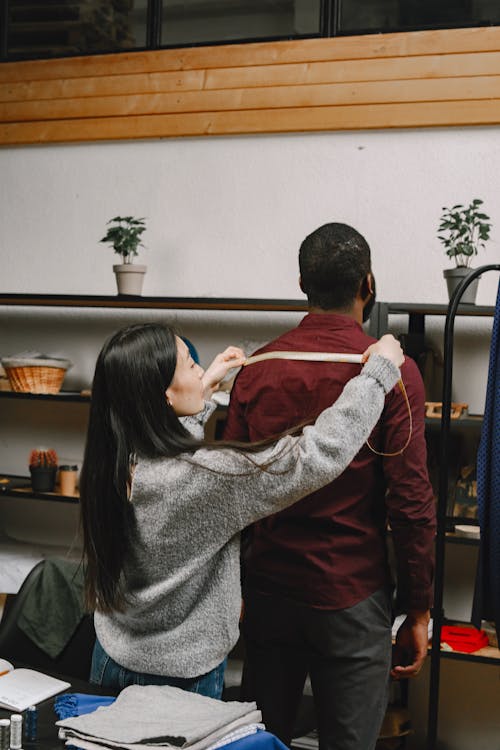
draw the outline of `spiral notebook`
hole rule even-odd
[[[35,705],[61,692],[70,687],[70,683],[31,669],[20,668],[9,671],[0,676],[0,707],[13,711],[21,712],[30,706]]]

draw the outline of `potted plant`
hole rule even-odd
[[[144,247],[141,241],[141,236],[146,228],[144,218],[124,217],[117,216],[107,222],[108,228],[106,234],[100,241],[111,244],[115,252],[122,257],[122,263],[113,266],[117,282],[118,293],[126,295],[140,295],[142,291],[143,280],[147,269],[145,265],[134,264],[133,259],[138,253],[138,247]]]
[[[478,252],[479,248],[483,248],[490,235],[490,217],[481,211],[483,201],[475,198],[468,207],[458,204],[450,208],[443,207],[443,211],[440,221],[438,239],[443,243],[447,256],[455,259],[456,267],[449,269],[444,269],[443,275],[447,282],[449,298],[451,297],[455,289],[461,281],[472,269],[470,264],[472,259]],[[476,299],[477,287],[479,279],[475,279],[466,290],[461,300],[464,303],[474,304]]]
[[[31,477],[32,490],[42,492],[52,492],[55,486],[58,460],[55,450],[43,448],[38,448],[31,451],[29,459],[29,466]]]

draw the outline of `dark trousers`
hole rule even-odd
[[[320,750],[372,750],[375,746],[387,704],[391,655],[391,614],[389,593],[380,591],[351,608],[333,611],[310,608],[276,597],[249,592],[245,593],[245,613],[242,627],[245,643],[246,656],[243,674],[242,699],[256,701],[267,730],[275,734],[286,744],[290,744],[306,678],[309,672],[317,716]]]

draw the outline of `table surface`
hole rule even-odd
[[[80,679],[69,677],[65,675],[55,674],[50,673],[53,676],[71,683],[70,687],[66,690],[39,704],[38,705],[37,738],[35,742],[29,742],[23,739],[23,750],[61,750],[64,746],[62,742],[58,737],[58,730],[54,723],[59,719],[54,711],[54,702],[57,697],[65,693],[81,693],[101,695],[109,695],[114,693],[107,688],[101,688]],[[5,709],[0,709],[0,718],[9,718],[13,712]],[[16,667],[26,666],[16,664]]]
[[[55,724],[58,718],[54,711],[54,702],[58,695],[38,704],[37,738],[34,742],[29,742],[23,739],[23,750],[63,750],[65,746],[58,736],[58,729]],[[264,731],[230,743],[231,750],[289,750],[286,746],[282,744],[278,738],[268,732]],[[53,676],[71,683],[68,689],[58,694],[71,693],[80,693],[98,695],[110,695],[115,694],[108,688],[101,688],[83,680],[54,673],[49,673]],[[0,718],[10,718],[12,711],[0,708]],[[33,668],[20,664],[14,664],[18,667]]]

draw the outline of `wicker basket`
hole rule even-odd
[[[1,361],[9,380],[12,390],[18,392],[25,392],[37,394],[53,394],[59,392],[67,370],[72,365],[68,360],[56,359],[36,359],[6,358]]]

